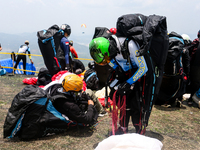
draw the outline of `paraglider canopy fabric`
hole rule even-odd
[[[86,29],[86,25],[85,24],[81,24],[81,27],[85,27]]]

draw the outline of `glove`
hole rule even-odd
[[[81,95],[81,97],[88,101],[88,100],[92,100],[90,96],[88,96],[90,95],[85,93],[87,92],[83,92]]]
[[[121,84],[120,84],[117,91],[117,95],[126,95],[127,93],[128,92],[134,88],[134,84],[130,85],[129,83],[125,82]]]

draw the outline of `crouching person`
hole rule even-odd
[[[22,140],[27,140],[34,139],[46,136],[50,133],[62,133],[66,131],[71,126],[90,126],[94,125],[97,121],[98,114],[90,97],[84,92],[82,92],[83,82],[81,78],[77,75],[73,74],[67,74],[62,83],[57,83],[50,86],[44,90],[37,86],[33,85],[28,85],[20,92],[15,96],[6,117],[4,125],[4,138],[11,138],[18,137]]]
[[[94,103],[95,107],[98,112],[99,115],[97,116],[102,117],[106,115],[107,115],[107,113],[104,109],[100,102],[99,102],[98,98],[95,94],[99,87],[99,80],[96,73],[94,69],[89,69],[85,72],[84,76],[84,80],[86,83],[86,88],[87,88],[85,92],[91,97]]]
[[[61,113],[67,116],[70,120],[74,120],[78,123],[82,123],[92,125],[97,122],[97,119],[98,115],[96,110],[94,106],[94,103],[89,95],[84,92],[82,92],[83,82],[81,78],[77,75],[73,74],[68,74],[64,79],[61,86],[61,84],[56,84],[51,87],[47,89],[51,94],[52,97],[59,95],[60,95],[64,96],[53,101],[53,104],[56,109]]]

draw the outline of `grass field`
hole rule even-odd
[[[21,81],[25,78],[32,77],[34,76],[15,75],[13,76],[4,75],[6,76],[0,76],[0,149],[3,150],[43,150],[63,150],[69,149],[72,150],[91,150],[95,148],[99,142],[108,137],[108,132],[111,131],[111,119],[109,115],[102,117],[98,119],[99,122],[95,129],[93,130],[86,128],[73,128],[69,130],[64,133],[56,135],[50,135],[46,137],[35,140],[25,142],[18,139],[8,140],[10,139],[3,139],[3,127],[6,115],[13,99],[15,95],[21,91],[26,85]],[[173,108],[167,108],[159,106],[154,106],[150,117],[149,124],[147,128],[146,136],[155,138],[159,140],[164,144],[162,150],[194,150],[200,149],[200,110],[197,106],[189,107],[187,104],[187,100],[184,100],[182,108],[171,107]],[[132,133],[135,131],[132,125],[130,124],[129,132]]]

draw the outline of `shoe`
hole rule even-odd
[[[99,115],[97,116],[102,117],[108,114],[107,111],[104,110],[103,112],[99,113]]]
[[[171,105],[167,104],[164,104],[160,106],[167,108],[171,108]]]
[[[188,100],[188,104],[189,106],[193,105],[193,101],[191,96]]]
[[[176,107],[181,108],[182,104],[183,103],[179,100],[176,100]]]
[[[115,135],[119,135],[128,133],[128,129],[127,127],[126,131],[122,131],[124,130],[120,127],[117,127],[119,128],[115,131]],[[110,134],[111,135],[109,136],[114,135],[111,130]]]

